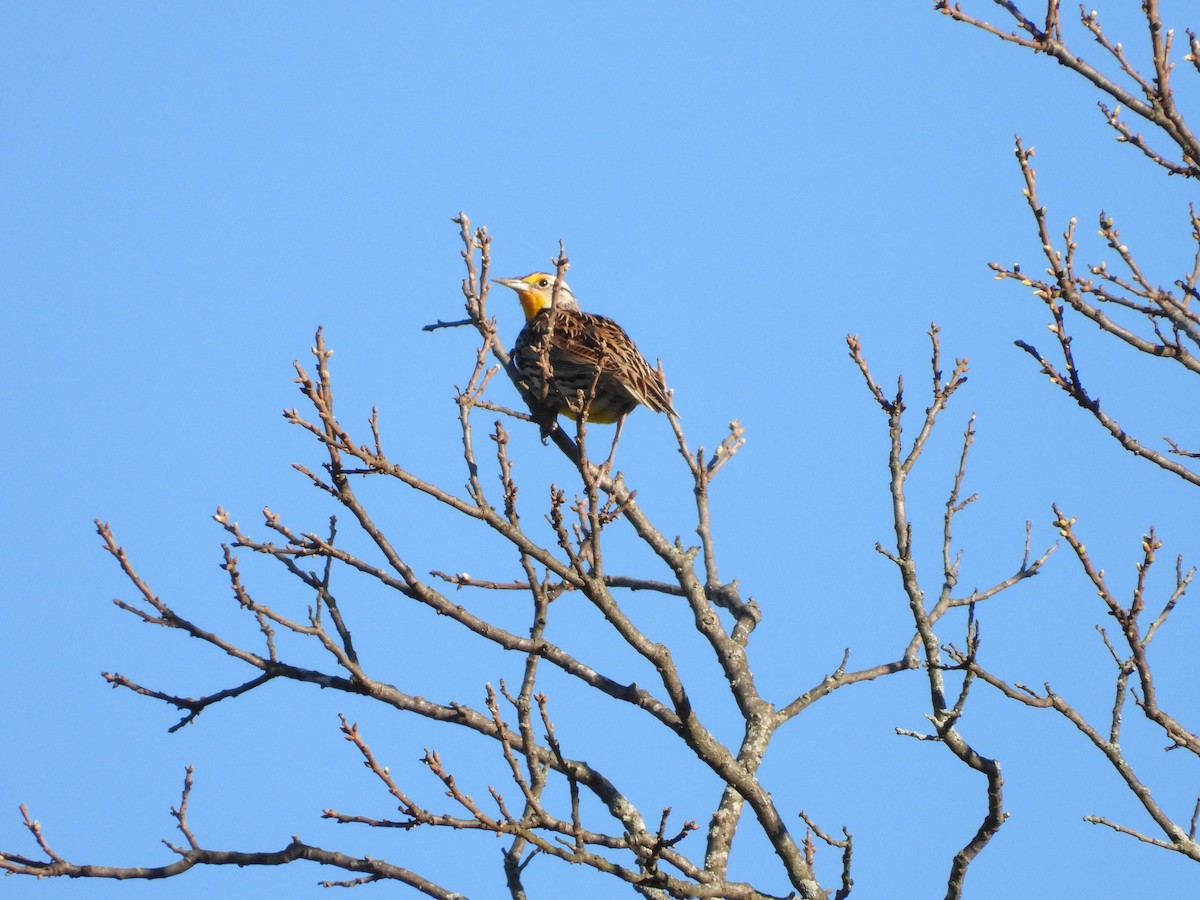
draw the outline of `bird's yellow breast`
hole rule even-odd
[[[588,422],[595,424],[611,424],[616,422],[619,417],[618,413],[610,409],[599,409],[594,402],[588,414]],[[572,420],[577,420],[577,415],[568,409],[563,409],[559,412]]]

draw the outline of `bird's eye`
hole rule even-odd
[[[550,283],[548,279],[544,278],[538,282],[538,286],[543,288],[548,287]]]

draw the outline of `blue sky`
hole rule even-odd
[[[470,373],[474,343],[464,331],[421,332],[420,325],[461,314],[458,210],[491,229],[494,274],[512,276],[547,267],[561,237],[573,262],[569,280],[586,308],[616,317],[666,370],[690,441],[713,447],[736,417],[750,442],[713,487],[722,577],[737,577],[765,609],[753,660],[763,688],[780,701],[819,681],[851,646],[853,666],[894,658],[907,640],[906,607],[893,571],[871,548],[889,535],[885,423],[845,353],[844,335],[857,332],[881,382],[905,372],[914,411],[924,407],[930,321],[941,325],[944,357],[970,356],[973,369],[911,486],[922,559],[936,567],[941,512],[968,414],[979,413],[968,486],[982,498],[959,522],[964,583],[986,585],[1016,567],[1028,518],[1038,547],[1054,542],[1049,503],[1075,514],[1092,554],[1128,588],[1144,528],[1157,525],[1167,558],[1200,558],[1193,508],[1178,482],[1123,453],[1038,374],[1013,339],[1049,346],[1042,306],[986,270],[990,259],[1042,268],[1011,145],[1015,133],[1037,147],[1042,197],[1058,230],[1078,215],[1085,258],[1107,259],[1093,227],[1105,208],[1156,281],[1168,285],[1191,264],[1186,212],[1196,188],[1164,177],[1110,138],[1091,93],[1063,69],[910,4],[349,4],[8,4],[0,8],[0,170],[0,296],[5,297],[9,532],[2,672],[10,690],[0,761],[0,847],[31,852],[16,806],[26,801],[57,849],[73,861],[162,865],[184,766],[197,765],[191,820],[207,847],[274,850],[296,832],[311,843],[389,858],[475,897],[499,896],[499,844],[467,836],[366,834],[321,821],[322,807],[386,816],[392,810],[336,731],[338,711],[360,722],[381,756],[432,804],[441,789],[416,762],[427,745],[487,785],[496,754],[455,734],[325,693],[281,685],[215,708],[177,735],[169,709],[107,687],[98,673],[113,670],[168,691],[199,695],[247,677],[204,647],[131,620],[108,601],[133,594],[93,534],[92,518],[109,520],[145,578],[183,614],[246,636],[221,571],[216,505],[255,529],[267,504],[300,530],[320,530],[332,510],[289,465],[319,463],[317,448],[278,414],[299,401],[290,367],[325,326],[342,421],[361,429],[375,404],[394,459],[454,489],[464,481],[452,394]],[[916,674],[849,689],[788,726],[766,766],[779,805],[856,833],[856,897],[933,896],[983,812],[981,786],[940,748],[894,736],[894,727],[923,728],[922,680]],[[1005,765],[1010,822],[971,870],[968,896],[1178,895],[1197,884],[1195,865],[1080,821],[1089,812],[1150,828],[1107,766],[1064,721],[1009,707],[977,689],[963,731]],[[1111,705],[1111,663],[1093,628],[1108,619],[1062,549],[1043,575],[982,610],[986,653],[1013,680],[1051,683],[1101,722]],[[363,588],[361,616],[389,681],[433,699],[480,701],[484,682],[515,678],[513,662],[469,651],[446,624]],[[560,688],[560,735],[622,776],[650,816],[665,803],[700,818],[714,792],[672,747],[630,755],[638,740],[662,737],[627,711],[590,705]],[[1200,445],[1188,385],[1078,328],[1085,373],[1131,431]],[[514,577],[511,552],[402,491],[377,489],[373,500],[415,566]],[[211,896],[218,890],[316,897],[327,872],[299,863],[278,871],[200,870],[166,885],[5,881],[6,896]],[[690,483],[664,419],[639,411],[628,422],[617,463],[667,532],[692,529]],[[1154,646],[1165,706],[1195,724],[1195,608],[1185,601]],[[1198,789],[1194,761],[1162,752],[1131,711],[1126,741],[1167,810],[1185,822]],[[635,597],[629,602],[710,691],[713,721],[730,723],[684,615]],[[570,474],[528,431],[513,437],[532,520],[546,483]],[[542,860],[528,870],[542,896],[613,897],[600,879]],[[594,641],[598,663],[643,679],[580,609],[564,616],[564,640]],[[263,596],[295,612],[307,602],[263,566],[246,572]],[[516,300],[497,290],[490,305],[509,341],[521,326]],[[1108,30],[1140,50],[1137,24],[1101,7]],[[772,859],[750,838],[734,864],[749,877]],[[633,572],[651,565],[644,552],[615,537]],[[478,853],[488,870],[464,872],[463,853]],[[831,885],[838,865],[827,853],[818,869]]]

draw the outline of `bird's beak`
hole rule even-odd
[[[519,291],[525,287],[525,284],[520,279],[510,278],[491,278],[492,283],[499,284],[510,288]]]

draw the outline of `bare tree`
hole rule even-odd
[[[152,687],[117,672],[104,675],[114,685],[168,704],[181,713],[172,731],[195,722],[202,711],[279,679],[342,692],[485,739],[493,749],[505,780],[487,784],[487,798],[472,793],[470,773],[453,772],[436,750],[425,750],[429,785],[401,784],[373,751],[367,730],[343,716],[340,730],[398,817],[326,808],[324,818],[362,828],[491,833],[505,841],[497,879],[514,899],[526,897],[525,874],[531,862],[580,864],[646,897],[698,898],[847,897],[853,888],[853,822],[834,829],[797,809],[780,809],[763,766],[780,730],[843,689],[910,671],[928,683],[928,733],[899,733],[946,748],[948,761],[979,773],[978,824],[948,862],[946,897],[962,897],[969,867],[1008,818],[997,751],[971,739],[964,713],[979,681],[1021,704],[1057,710],[1108,759],[1143,806],[1159,835],[1096,816],[1092,820],[1196,859],[1198,803],[1189,823],[1175,822],[1146,790],[1118,741],[1129,696],[1175,748],[1200,753],[1200,739],[1159,704],[1148,649],[1194,576],[1177,562],[1173,588],[1148,626],[1142,620],[1159,539],[1150,528],[1143,543],[1136,591],[1125,606],[1094,566],[1069,517],[1055,506],[1054,523],[1121,632],[1100,638],[1117,671],[1112,720],[1097,728],[1047,684],[1040,693],[993,672],[982,656],[978,622],[990,601],[1042,570],[1054,547],[1035,552],[1028,524],[1020,566],[988,587],[962,591],[954,523],[977,498],[966,490],[967,463],[975,435],[973,415],[967,421],[940,522],[913,522],[907,486],[937,425],[966,381],[968,361],[958,358],[946,376],[938,327],[930,327],[930,368],[923,413],[912,413],[902,377],[891,391],[873,374],[860,339],[848,337],[848,350],[885,422],[892,538],[875,549],[893,564],[912,621],[889,657],[851,668],[851,651],[822,679],[767,697],[756,682],[754,634],[770,615],[720,571],[709,500],[710,485],[744,444],[743,430],[735,421],[712,451],[692,445],[672,418],[677,450],[692,484],[696,544],[666,533],[652,521],[625,477],[591,461],[586,395],[570,430],[554,420],[519,379],[488,310],[491,235],[460,213],[466,319],[428,327],[473,327],[480,341],[456,401],[466,488],[457,490],[425,480],[389,453],[377,409],[355,435],[335,412],[330,354],[320,330],[313,348],[315,370],[294,366],[306,407],[284,413],[320,447],[321,465],[295,468],[340,510],[321,531],[288,524],[268,509],[259,533],[245,530],[222,508],[214,518],[228,535],[222,556],[233,599],[257,627],[253,644],[210,631],[152,591],[105,523],[97,531],[137,594],[116,604],[133,617],[200,640],[247,667],[243,679],[197,698]],[[1103,213],[1100,230],[1128,274],[1112,275],[1104,264],[1077,269],[1073,222],[1056,250],[1027,150],[1018,140],[1017,151],[1035,223],[1050,266],[1047,280],[993,264],[998,276],[1027,284],[1050,311],[1062,363],[1021,342],[1051,380],[1091,414],[1122,446],[1194,485],[1197,477],[1181,436],[1157,451],[1128,435],[1084,387],[1072,354],[1068,317],[1079,313],[1132,349],[1194,371],[1200,323],[1190,305],[1200,276],[1200,253],[1175,293],[1152,286]],[[1200,151],[1172,100],[1169,84],[1171,33],[1163,31],[1155,2],[1145,2],[1156,75],[1142,77],[1089,13],[1081,20],[1142,94],[1130,93],[1066,49],[1056,1],[1037,26],[1012,3],[996,1],[1018,26],[1008,33],[943,2],[936,7],[946,15],[1058,60],[1093,83],[1128,111],[1101,109],[1116,133],[1171,173],[1195,178]],[[77,864],[60,854],[22,806],[36,854],[0,853],[0,868],[20,875],[151,879],[175,876],[199,865],[271,866],[307,859],[345,872],[328,887],[395,880],[431,897],[459,897],[452,886],[380,858],[292,841],[271,852],[211,850],[188,824],[193,785],[190,767],[174,817],[183,841],[168,844],[176,859],[160,866],[128,867]],[[354,641],[363,615],[355,578],[454,622],[465,648],[489,646],[514,659],[520,679],[480,685],[477,696],[440,704],[425,698],[437,675],[398,670]],[[558,737],[554,712],[581,699],[642,715],[669,744],[694,759],[708,779],[695,790],[711,796],[707,822],[673,820],[671,808],[650,808],[615,774],[588,762],[588,748]],[[506,543],[515,556],[517,570],[480,577],[459,572],[417,572],[397,539],[387,534],[371,497],[378,485],[411,491]],[[668,609],[697,636],[741,723],[737,740],[723,741],[696,701],[702,692],[693,669],[680,666],[674,646],[632,614],[648,598]],[[596,609],[639,677],[623,677],[587,645],[555,644],[553,625],[567,596]],[[537,485],[509,450],[515,428],[537,428],[572,465],[572,484]],[[299,612],[258,599],[236,552],[249,551],[295,579]],[[730,877],[735,837],[751,834],[768,842],[778,863],[747,881]],[[1151,123],[1180,150],[1178,160],[1158,153],[1121,116],[1131,113]],[[639,571],[608,537],[633,535],[658,568]],[[520,599],[523,624],[515,629],[489,611],[496,594]],[[528,410],[505,407],[491,389],[502,373],[518,388]],[[918,540],[940,550],[935,572],[918,565]],[[562,246],[554,262],[560,283],[569,265]],[[1144,330],[1118,323],[1111,309],[1133,318]],[[1193,65],[1200,48],[1190,34]]]
[[[737,422],[711,452],[690,447],[677,420],[672,419],[679,454],[693,481],[697,545],[689,546],[654,527],[620,473],[613,477],[589,459],[586,407],[571,435],[547,419],[517,377],[487,311],[490,235],[461,216],[467,321],[482,337],[466,386],[458,394],[462,452],[467,476],[465,496],[424,480],[390,457],[374,411],[366,443],[351,435],[335,413],[328,347],[317,332],[314,374],[296,364],[297,380],[312,414],[287,409],[285,418],[319,442],[325,458],[320,468],[295,467],[348,514],[370,552],[351,552],[333,519],[324,534],[293,528],[267,509],[263,538],[246,533],[223,509],[215,517],[230,537],[222,552],[234,599],[258,625],[259,646],[240,645],[185,617],[145,583],[106,525],[97,523],[106,548],[138,591],[137,601],[116,603],[133,616],[199,639],[248,666],[250,678],[198,698],[169,693],[116,673],[105,674],[110,683],[175,706],[182,714],[174,729],[192,723],[203,710],[281,678],[364,696],[395,709],[489,737],[508,772],[508,785],[489,785],[486,803],[472,797],[432,749],[422,759],[452,802],[434,809],[381,766],[360,727],[343,718],[341,729],[402,813],[397,820],[329,809],[323,815],[338,822],[378,828],[490,831],[509,840],[503,874],[512,897],[523,897],[522,872],[537,854],[591,867],[649,896],[755,898],[783,895],[822,899],[828,894],[814,870],[817,839],[834,848],[842,860],[834,880],[839,898],[851,892],[852,837],[847,829],[838,839],[803,813],[778,809],[759,771],[777,730],[840,689],[908,670],[926,671],[934,734],[960,762],[985,775],[986,805],[981,825],[952,862],[951,895],[960,895],[967,866],[1004,821],[999,764],[974,750],[957,725],[974,676],[948,688],[937,627],[945,614],[991,598],[1040,570],[1047,554],[1025,560],[1017,571],[990,588],[956,597],[958,563],[951,546],[951,521],[973,499],[960,496],[973,429],[968,426],[942,529],[944,565],[935,602],[928,606],[914,562],[912,528],[905,511],[905,485],[939,416],[965,380],[965,360],[943,381],[938,333],[933,328],[931,400],[912,441],[902,439],[903,387],[890,397],[873,380],[857,338],[849,339],[851,354],[888,419],[895,548],[878,548],[899,567],[915,630],[900,642],[896,657],[851,670],[848,650],[834,672],[779,699],[761,695],[753,673],[751,639],[763,616],[757,604],[720,575],[709,510],[709,485],[744,443]],[[660,726],[663,740],[679,742],[711,774],[714,803],[702,838],[696,821],[672,823],[670,809],[645,811],[621,785],[557,739],[551,709],[559,699],[538,687],[547,665],[610,703],[630,705]],[[466,638],[480,639],[524,659],[520,685],[481,686],[482,702],[439,704],[422,698],[422,684],[392,684],[384,661],[360,657],[353,637],[356,610],[337,585],[348,569],[457,622]],[[515,578],[481,579],[462,573],[417,573],[379,525],[356,484],[376,478],[398,483],[492,530],[515,549],[521,570]],[[453,890],[384,860],[354,856],[295,840],[273,853],[206,849],[186,822],[192,786],[190,771],[175,815],[186,844],[170,845],[179,858],[167,866],[126,868],[76,865],[52,850],[35,821],[25,820],[46,858],[5,853],[0,865],[18,874],[140,878],[169,877],[197,865],[274,865],[302,858],[341,868],[356,876],[340,885],[395,879],[435,897],[455,897]],[[702,718],[670,646],[639,627],[629,613],[633,593],[660,595],[701,635],[744,723],[738,743],[724,744]],[[540,542],[526,526],[504,419],[527,428],[539,423],[579,475],[572,491],[550,484],[545,514],[555,542]],[[558,646],[545,637],[560,598],[570,593],[586,599],[657,683],[653,687],[608,675],[585,647]],[[275,559],[310,598],[306,614],[298,618],[258,600],[243,579],[238,549]],[[734,836],[756,828],[772,846],[780,866],[756,883],[733,881],[728,874]],[[511,592],[525,597],[527,633],[515,633],[438,586],[471,592]],[[613,527],[629,527],[660,563],[658,574],[622,573],[603,541]],[[529,412],[506,409],[488,398],[488,390],[499,371],[506,371],[527,397]],[[281,634],[318,643],[328,666],[318,670],[290,662]],[[490,428],[490,462],[477,453],[476,417],[481,410],[503,416]],[[556,260],[560,280],[569,263],[562,254]]]
[[[1197,253],[1183,265],[1172,290],[1160,286],[1140,263],[1106,212],[1098,214],[1098,234],[1117,260],[1083,264],[1078,260],[1077,218],[1071,217],[1059,241],[1039,197],[1033,150],[1017,137],[1015,149],[1032,218],[1046,262],[1044,276],[1027,274],[1019,265],[989,264],[998,279],[1011,279],[1028,288],[1047,309],[1057,351],[1049,355],[1023,339],[1015,343],[1038,363],[1046,378],[1084,409],[1122,448],[1193,486],[1200,486],[1200,474],[1193,462],[1200,453],[1165,435],[1159,448],[1131,434],[1085,383],[1072,345],[1074,324],[1082,317],[1124,348],[1192,376],[1200,376],[1200,315],[1193,304],[1200,279],[1200,221],[1192,204],[1187,216]],[[1076,521],[1055,505],[1053,521],[1120,633],[1114,641],[1103,626],[1096,629],[1115,667],[1115,697],[1109,722],[1094,725],[1046,682],[1041,692],[988,671],[970,649],[949,651],[952,659],[1014,701],[1030,707],[1053,709],[1075,726],[1109,762],[1145,810],[1151,833],[1092,814],[1084,818],[1200,862],[1200,845],[1196,841],[1200,797],[1186,821],[1172,817],[1141,780],[1120,739],[1130,695],[1149,723],[1168,740],[1167,748],[1200,755],[1200,737],[1159,705],[1148,648],[1196,574],[1177,556],[1172,587],[1158,605],[1149,598],[1148,577],[1163,545],[1151,526],[1142,539],[1135,586],[1127,603],[1119,599],[1076,531]],[[1102,49],[1113,70],[1111,75],[1086,60],[1069,44],[1059,1],[1049,0],[1037,22],[1013,2],[995,1],[1015,28],[1009,32],[943,0],[935,8],[955,20],[994,35],[1006,42],[1048,57],[1087,81],[1109,99],[1098,102],[1098,109],[1121,143],[1129,144],[1169,175],[1200,178],[1200,144],[1179,107],[1172,82],[1175,30],[1164,26],[1157,0],[1142,0],[1150,60],[1141,66],[1102,28],[1098,12],[1080,7],[1079,25]],[[1189,29],[1186,62],[1200,75],[1200,38]],[[1186,416],[1165,427],[1195,428],[1196,417]],[[1149,603],[1160,610],[1147,625],[1142,618]],[[1149,138],[1136,129],[1138,122],[1151,129]]]

